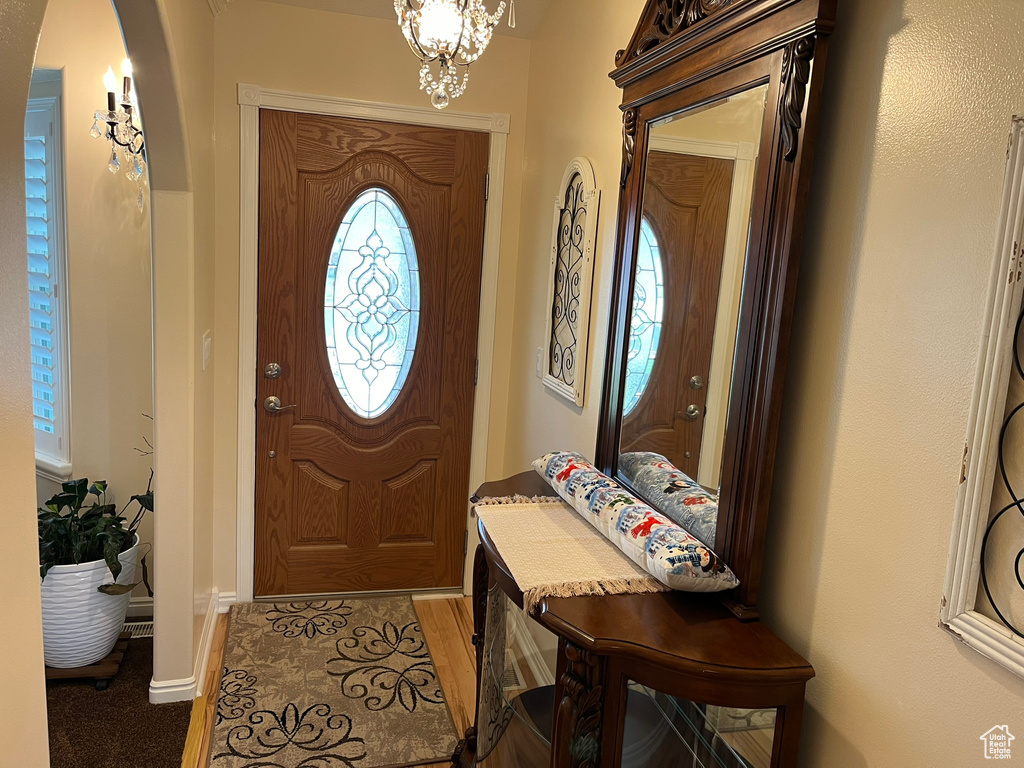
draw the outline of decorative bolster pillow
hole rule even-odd
[[[717,526],[718,502],[699,484],[672,464],[662,455],[651,452],[629,452],[619,456],[619,470],[643,496],[658,506],[667,517],[690,533],[707,546],[713,546]]]
[[[613,480],[599,471],[579,453],[557,452],[542,456],[533,463],[535,470],[544,477],[560,496],[636,563],[662,583],[673,589],[695,592],[715,592],[735,588],[739,582],[735,575],[710,548],[628,492]]]

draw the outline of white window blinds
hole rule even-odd
[[[42,473],[62,479],[69,475],[68,407],[67,342],[63,277],[65,270],[63,219],[63,178],[61,150],[59,97],[54,95],[29,99],[25,125],[25,179],[30,327],[31,339],[33,413],[36,439],[37,467]]]

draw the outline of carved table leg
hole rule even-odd
[[[474,630],[472,640],[476,653],[476,701],[474,711],[474,726],[468,728],[463,738],[457,745],[452,757],[452,765],[461,768],[471,768],[476,764],[477,732],[476,723],[483,665],[483,659],[489,580],[489,570],[483,546],[479,544],[475,552],[473,578],[473,596]]]
[[[556,695],[557,705],[553,747],[556,756],[555,765],[571,768],[596,768],[599,764],[605,684],[606,660],[562,639],[559,650],[564,662],[564,672],[559,680]]]

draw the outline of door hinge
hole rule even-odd
[[[488,173],[486,174],[485,189],[485,201],[489,201],[490,174]]]
[[[474,374],[474,386],[478,386],[479,374],[479,360],[478,357],[475,361]]]
[[[464,555],[468,554],[468,530],[464,532]]]

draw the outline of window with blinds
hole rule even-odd
[[[33,97],[29,99],[25,124],[25,177],[27,244],[32,375],[32,401],[38,472],[56,479],[67,479],[70,475],[69,427],[69,395],[67,367],[66,296],[64,282],[66,259],[64,244],[64,211],[62,147],[60,112],[60,82],[51,76],[33,79]]]

